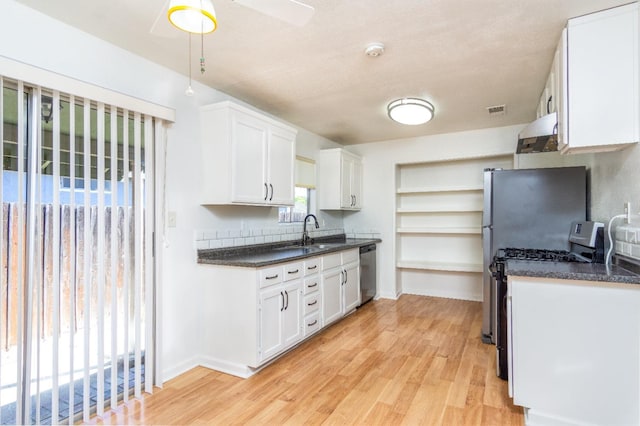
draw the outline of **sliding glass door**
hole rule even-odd
[[[158,128],[153,117],[102,103],[0,78],[0,145],[3,155],[1,171],[2,225],[0,229],[0,263],[3,267],[0,288],[0,419],[3,424],[72,422],[79,413],[87,421],[92,412],[102,413],[105,408],[151,388],[153,373],[154,217],[153,154],[154,138]]]

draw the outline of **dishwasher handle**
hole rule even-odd
[[[376,249],[376,244],[374,243],[375,244],[370,244],[363,246],[361,246],[359,250],[361,255],[362,254],[377,250]]]

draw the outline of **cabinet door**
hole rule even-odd
[[[354,203],[353,208],[361,209],[362,203],[361,205],[362,194],[362,164],[358,161],[353,161],[351,169],[351,192],[354,198]]]
[[[267,182],[269,186],[269,195],[267,201],[269,204],[280,205],[294,205],[294,185],[295,135],[278,129],[272,129],[269,140],[268,159],[268,173]]]
[[[299,280],[287,285],[283,289],[285,296],[285,308],[282,312],[283,318],[283,339],[284,349],[298,342],[302,337],[303,328],[302,327],[302,292],[301,281]]]
[[[322,324],[325,326],[342,317],[342,292],[343,272],[341,268],[336,268],[323,273],[322,280]]]
[[[628,5],[615,8],[569,20],[568,27],[568,88],[569,100],[568,141],[570,149],[632,143],[638,141],[639,102],[638,39],[638,6],[635,2]]]
[[[556,50],[557,62],[555,66],[557,74],[556,83],[556,89],[557,99],[556,101],[557,115],[558,146],[561,151],[567,144],[567,129],[568,111],[567,107],[568,95],[568,85],[567,80],[568,76],[567,69],[567,31],[565,27],[562,32],[561,38],[558,46]]]
[[[344,306],[343,311],[345,313],[349,312],[357,307],[360,303],[360,299],[361,295],[360,290],[359,263],[351,263],[343,267],[345,274],[345,279],[343,285],[343,301]]]
[[[342,156],[340,161],[340,193],[341,207],[346,208],[351,208],[353,204],[352,194],[350,185],[351,175],[352,159]]]
[[[232,116],[231,135],[232,142],[231,197],[233,202],[241,202],[265,204],[268,197],[268,184],[266,180],[266,169],[268,130],[265,123],[253,117],[248,116],[236,111]]]
[[[259,300],[260,338],[260,350],[259,359],[264,360],[278,353],[284,345],[282,320],[283,318],[282,311],[284,307],[284,294],[282,290],[282,285],[275,288],[266,290],[260,292]]]

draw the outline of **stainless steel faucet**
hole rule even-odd
[[[304,219],[303,232],[301,244],[303,246],[307,244],[311,239],[308,235],[307,228],[306,230],[307,222],[307,221],[309,217],[313,218],[313,219],[315,223],[315,228],[318,229],[319,225],[316,216],[312,214],[307,214]]]

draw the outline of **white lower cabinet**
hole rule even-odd
[[[341,252],[259,268],[207,265],[200,265],[204,281],[202,298],[204,305],[200,365],[241,377],[249,377],[271,360],[321,329],[328,322],[324,321],[325,293],[329,296],[328,303],[330,307],[337,302],[337,314],[332,318],[331,323],[354,309],[359,303],[359,249],[351,249]],[[335,291],[325,292],[324,281],[325,275],[324,264],[332,266],[336,275]]]
[[[259,359],[263,361],[269,359],[283,350],[295,344],[301,339],[303,331],[301,324],[301,296],[302,290],[301,279],[291,281],[262,290],[259,297],[259,313],[260,327],[259,332],[260,338]]]
[[[327,255],[323,257],[322,278],[322,326],[328,325],[342,317],[356,308],[360,304],[359,249],[354,249],[338,253]]]
[[[525,407],[525,424],[584,425],[640,425],[640,285],[509,276],[508,283],[507,305],[509,344],[509,385],[514,404]]]

